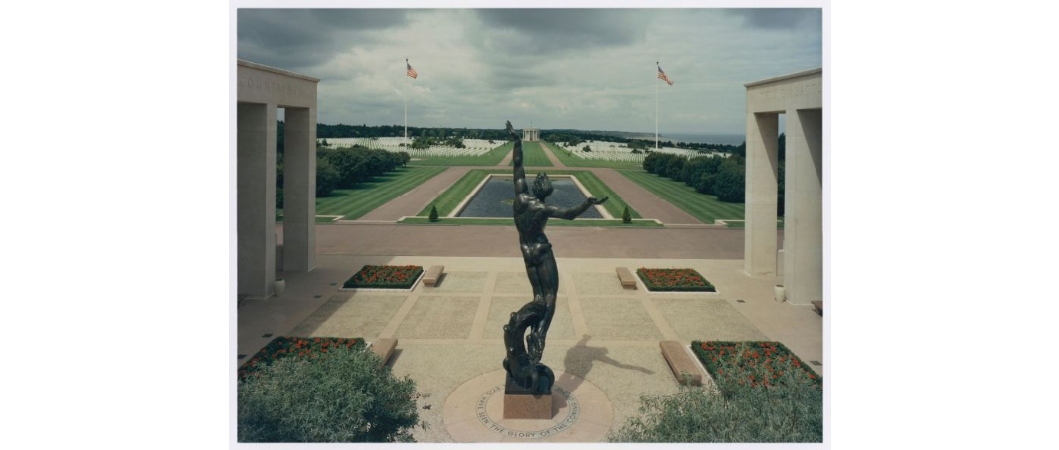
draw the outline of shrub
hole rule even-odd
[[[316,185],[316,197],[327,197],[332,191],[338,187],[340,177],[339,174],[332,164],[325,158],[317,158]]]
[[[699,178],[696,182],[694,187],[698,193],[713,195],[714,191],[713,186],[716,180],[717,174],[706,173],[702,173]]]
[[[432,205],[429,215],[429,221],[432,222],[438,222],[439,220],[438,213],[436,207],[437,206]]]
[[[649,153],[645,158],[643,162],[643,169],[649,173],[658,174],[660,167],[664,167],[668,162],[670,155],[662,153]]]
[[[592,151],[589,145],[585,145],[582,149],[583,152],[590,152]]]
[[[283,190],[282,188],[278,188],[277,187],[275,201],[276,199],[276,208],[278,209],[282,209],[283,207],[283,203],[284,197]]]
[[[238,384],[238,440],[242,442],[413,442],[410,430],[420,422],[415,401],[415,382],[406,376],[402,379],[396,378],[374,353],[363,349],[339,347],[309,358],[283,358],[249,376]]]
[[[675,156],[670,158],[665,167],[665,172],[662,174],[675,181],[681,181],[681,175],[684,165],[687,160],[682,157],[677,157]]]
[[[733,158],[728,158],[722,163],[714,182],[713,187],[714,193],[720,201],[731,202],[744,202],[745,198],[745,167]]]
[[[632,222],[632,220],[630,212],[628,208],[628,206],[625,206],[622,216],[622,222],[626,224],[628,224]]]
[[[732,381],[721,379],[717,381],[719,391],[701,387],[695,388],[683,387],[677,395],[641,396],[640,415],[631,417],[617,432],[609,435],[608,440],[612,442],[822,442],[822,392],[810,383],[798,381],[788,372],[783,376],[791,378],[790,382],[767,388],[750,388],[738,386]]]

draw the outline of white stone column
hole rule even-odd
[[[777,214],[778,192],[777,188],[778,172],[778,113],[763,113],[757,114],[750,112],[747,116],[746,149],[745,228],[745,259],[744,269],[750,276],[771,275],[776,274],[777,250]]]
[[[295,108],[287,107],[285,111],[284,136],[284,187],[283,266],[283,271],[309,271],[314,268],[315,240],[316,138],[316,116],[315,108]]]
[[[238,294],[256,298],[267,298],[273,294],[276,268],[275,227],[277,106],[273,104],[239,103],[237,111],[237,200]]]
[[[805,110],[787,110],[786,144],[784,246],[784,282],[789,303],[807,304],[815,300],[822,300],[822,198],[822,112],[818,109]]]

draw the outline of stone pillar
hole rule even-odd
[[[776,274],[777,250],[777,214],[778,192],[777,188],[778,174],[778,113],[754,113],[750,112],[747,116],[746,149],[745,228],[745,260],[744,271],[752,276]]]
[[[316,134],[316,115],[315,108],[298,108],[286,107],[285,111],[284,136],[284,185],[283,270],[308,272],[314,268],[315,242]]]
[[[275,226],[277,105],[273,104],[249,103],[238,103],[237,116],[237,196],[238,294],[256,298],[267,298],[273,294],[276,269],[276,247]]]
[[[822,300],[822,198],[822,111],[818,109],[802,109],[787,111],[786,144],[784,246],[785,267],[784,282],[789,303],[807,304],[815,300]]]

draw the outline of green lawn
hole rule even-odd
[[[523,142],[523,165],[526,167],[552,167],[553,165],[540,146],[538,142]],[[513,161],[507,165],[512,166],[513,165]]]
[[[448,215],[482,180],[488,173],[511,174],[510,170],[496,169],[475,169],[470,171],[423,209],[418,215],[428,217],[431,205],[437,206],[439,216],[443,217]],[[612,190],[590,171],[568,170],[549,170],[548,175],[574,175],[592,196],[599,198],[606,196],[611,197],[603,206],[612,216],[620,218],[625,207],[627,206],[623,199],[616,194]],[[637,219],[641,217],[635,210],[629,207],[631,218]]]
[[[417,161],[411,161],[408,165],[421,166],[497,166],[503,159],[513,148],[513,143],[509,142],[499,146],[480,156],[462,156],[425,158]]]
[[[663,227],[665,226],[653,220],[643,219],[635,219],[629,224],[625,224],[619,219],[595,219],[591,220],[579,219],[571,220],[553,219],[548,221],[548,226],[561,226],[584,227],[598,226],[611,227]],[[408,217],[398,223],[405,224],[453,225],[495,225],[514,226],[513,218],[439,218],[439,222],[429,222],[428,217]]]
[[[674,181],[668,178],[659,176],[642,171],[621,170],[620,173],[654,194],[659,196],[705,223],[712,224],[715,219],[731,219],[740,220],[744,219],[744,204],[721,202],[715,196],[702,194],[681,182]]]
[[[572,155],[571,153],[557,145],[549,143],[548,146],[557,159],[567,166],[572,167],[594,167],[631,170],[642,169],[642,163],[598,160],[591,160],[585,159]]]
[[[445,167],[405,167],[384,175],[375,177],[369,182],[363,183],[352,189],[341,189],[333,191],[328,197],[317,197],[316,202],[316,213],[320,215],[342,215],[344,220],[352,220],[360,217],[390,200],[409,191],[445,170]]]

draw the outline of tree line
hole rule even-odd
[[[667,153],[650,152],[643,162],[643,169],[647,172],[682,182],[703,194],[716,196],[720,201],[741,203],[745,202],[745,184],[746,164],[744,155],[734,154],[726,158],[699,156],[691,158]],[[785,183],[785,163],[785,136],[781,133],[779,140],[778,188],[778,199],[777,212],[781,217],[784,213]]]
[[[654,141],[637,138],[629,138],[616,135],[597,132],[565,129],[561,130],[541,130],[541,139],[546,141],[567,143],[572,146],[580,145],[584,141],[603,141],[623,143],[636,150],[647,151],[654,147]],[[409,138],[432,138],[439,142],[455,137],[461,139],[480,139],[506,141],[510,139],[505,129],[452,128],[448,127],[415,127],[409,126],[408,131]],[[384,125],[376,126],[339,124],[333,125],[317,123],[317,138],[360,138],[383,137],[404,137],[404,125]],[[736,154],[745,156],[745,141],[739,145],[706,143],[697,143],[667,140],[658,142],[660,146],[674,147],[702,151],[714,151]],[[453,145],[440,143],[436,145]]]

